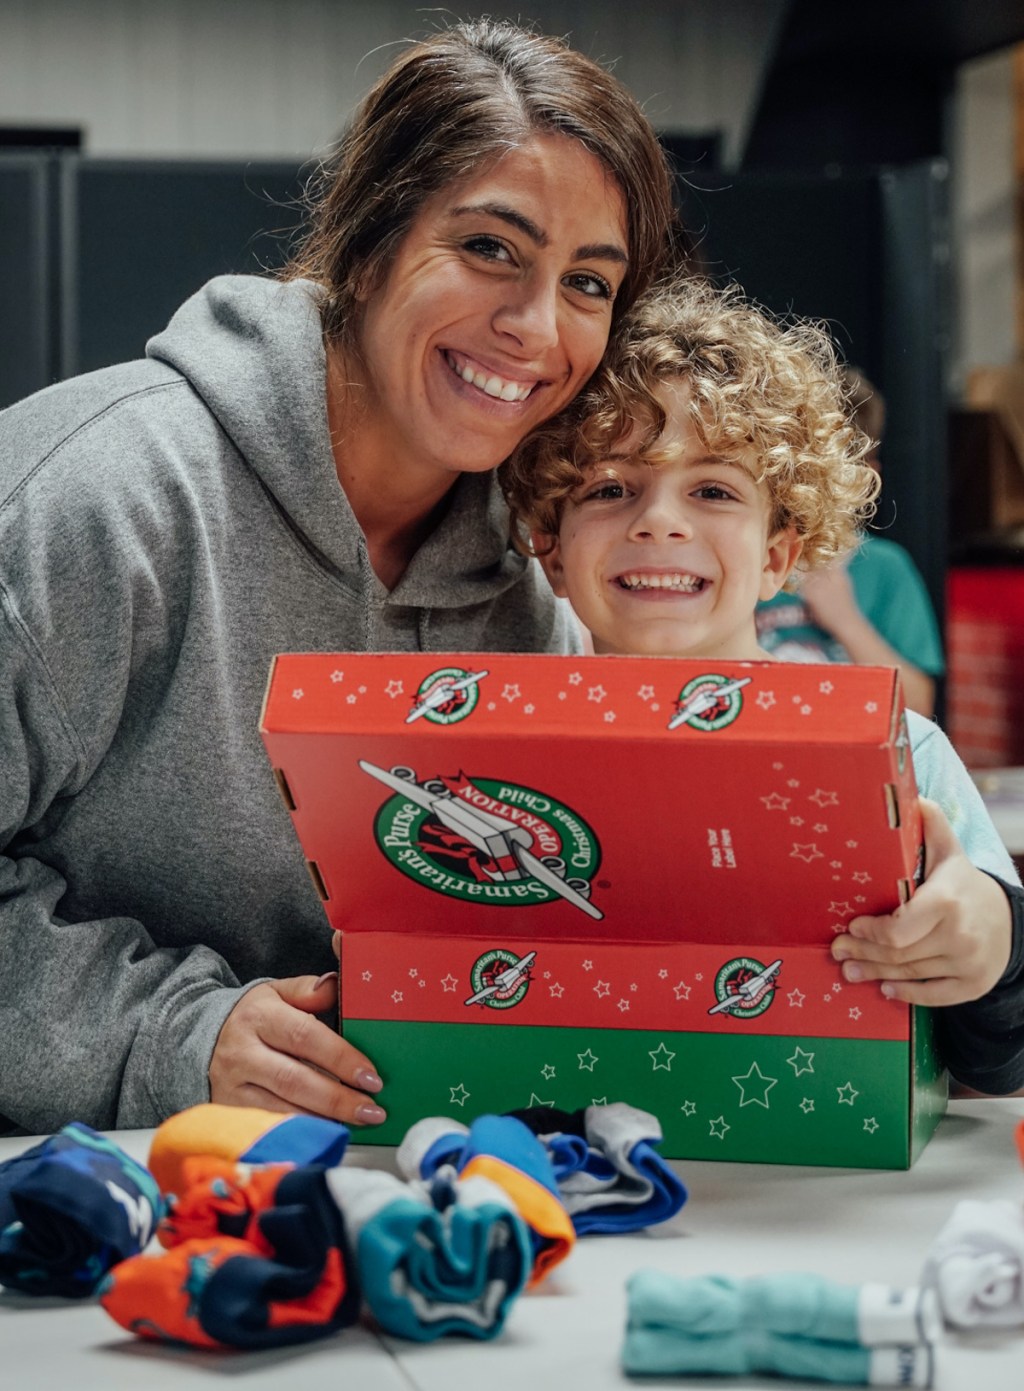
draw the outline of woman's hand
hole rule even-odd
[[[308,975],[256,985],[242,997],[225,1020],[212,1055],[209,1070],[211,1101],[273,1110],[310,1113],[349,1124],[380,1124],[387,1113],[366,1094],[378,1092],[383,1085],[369,1060],[314,1015],[329,1009],[337,998],[338,978],[335,972],[318,979]]]
[[[888,998],[930,1006],[961,1004],[987,994],[1000,979],[1009,961],[1012,936],[1011,909],[1005,893],[997,882],[973,865],[965,855],[940,806],[921,797],[925,850],[926,878],[910,901],[888,915],[854,918],[832,944],[832,957],[841,962],[846,981],[882,981],[881,992]]]

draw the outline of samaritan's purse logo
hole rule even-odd
[[[708,1014],[727,1014],[731,1017],[749,1019],[763,1014],[770,1006],[774,998],[778,975],[783,961],[777,960],[766,966],[756,959],[744,956],[728,960],[716,974],[714,986],[717,1003],[709,1009]]]
[[[473,672],[457,667],[444,667],[431,672],[420,684],[405,723],[411,723],[422,717],[432,724],[449,725],[462,721],[472,713],[479,700],[479,682],[489,674],[486,670]]]
[[[473,993],[463,1002],[468,1006],[476,1004],[489,1008],[502,1010],[511,1008],[520,1003],[528,991],[531,971],[537,954],[534,950],[521,956],[507,949],[498,948],[489,951],[478,958],[471,969],[470,977]]]
[[[591,884],[600,862],[600,846],[591,828],[569,808],[546,794],[519,784],[458,774],[418,781],[414,769],[400,766],[386,770],[362,760],[359,767],[392,789],[394,794],[381,807],[374,821],[374,835],[383,853],[398,870],[423,886],[453,898],[502,906],[545,903],[562,898],[594,919],[604,914],[590,902]]]
[[[680,690],[675,711],[669,722],[668,729],[674,729],[683,724],[702,731],[717,731],[733,723],[740,714],[743,704],[742,688],[750,683],[752,678],[747,677],[731,680],[719,674],[708,673],[694,677]]]

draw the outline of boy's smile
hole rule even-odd
[[[541,560],[556,593],[566,598],[593,636],[595,652],[756,660],[765,655],[757,646],[754,617],[756,603],[777,593],[799,555],[800,542],[790,526],[769,537],[771,501],[767,485],[759,483],[747,463],[710,456],[688,415],[689,391],[683,383],[671,383],[657,392],[668,419],[652,460],[639,458],[640,429],[630,432],[609,458],[593,464],[566,504],[556,547]]]

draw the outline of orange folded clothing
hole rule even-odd
[[[298,1167],[315,1164],[331,1167],[341,1162],[348,1144],[349,1130],[344,1124],[317,1117],[291,1114],[205,1102],[171,1116],[156,1129],[151,1144],[148,1166],[163,1193],[181,1193],[184,1187],[182,1165],[192,1156],[207,1155],[251,1164],[288,1163]]]
[[[358,1283],[348,1256],[343,1219],[325,1184],[325,1170],[314,1166],[298,1169],[260,1170],[247,1187],[240,1172],[233,1179],[209,1174],[179,1202],[181,1216],[169,1216],[159,1237],[170,1249],[156,1256],[136,1256],[115,1266],[100,1287],[100,1303],[121,1326],[145,1338],[183,1342],[202,1347],[256,1348],[287,1345],[323,1337],[354,1321],[359,1311]],[[246,1237],[225,1233],[184,1237],[184,1231],[220,1229],[221,1224],[245,1228]]]

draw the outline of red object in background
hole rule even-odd
[[[968,768],[1000,767],[1024,764],[1024,567],[1002,566],[994,567],[955,567],[950,570],[947,582],[947,732]]]

